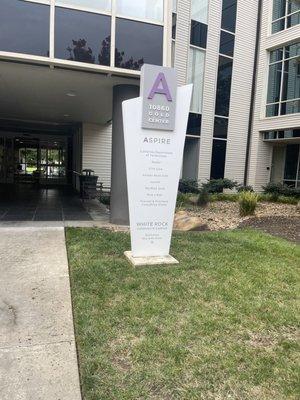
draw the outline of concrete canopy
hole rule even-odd
[[[112,108],[113,86],[121,84],[139,84],[139,79],[87,71],[65,69],[54,67],[8,62],[0,62],[0,119],[10,119],[62,123],[85,122],[99,124],[104,124],[112,119]]]

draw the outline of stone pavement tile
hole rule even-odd
[[[15,345],[34,345],[47,343],[51,343],[64,340],[72,340],[74,336],[71,308],[71,301],[69,285],[69,278],[66,276],[62,277],[55,277],[25,280],[13,280],[7,283],[1,288],[0,299],[0,347],[7,347]]]
[[[53,344],[25,347],[19,347],[4,349],[0,349],[0,400],[81,400],[80,390],[78,376],[75,343],[72,341]]]
[[[41,277],[59,275],[68,275],[67,257],[66,253],[64,232],[64,228],[44,228],[24,227],[16,228],[8,227],[6,228],[0,228],[0,286],[2,280],[10,282],[11,280],[22,279],[26,280],[32,277]]]

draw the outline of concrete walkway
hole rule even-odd
[[[0,228],[0,400],[81,400],[72,315],[67,257],[65,245],[64,228]]]

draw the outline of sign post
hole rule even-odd
[[[131,251],[126,251],[125,255],[133,265],[175,264],[179,262],[169,254],[178,187],[189,111],[192,92],[192,85],[188,85],[177,88],[175,69],[149,65],[144,65],[142,69],[140,97],[126,101],[122,103],[124,131],[129,209],[131,240]]]

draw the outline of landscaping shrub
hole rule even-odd
[[[238,186],[237,182],[231,180],[226,178],[222,179],[214,179],[210,180],[202,185],[202,188],[207,190],[210,193],[222,193],[224,189],[229,189],[231,190]]]
[[[188,193],[182,193],[178,192],[176,206],[178,208],[186,207],[186,206],[190,205],[191,202],[190,197]]]
[[[267,184],[267,185],[263,187],[264,193],[271,195],[273,200],[277,201],[279,197],[279,196],[283,196],[294,197],[299,199],[300,197],[300,188],[292,188],[288,186],[281,183],[275,183],[271,182]]]
[[[107,206],[110,206],[110,195],[108,194],[102,194],[100,200],[101,203]]]
[[[198,182],[197,180],[189,179],[181,179],[180,178],[178,191],[181,193],[199,193],[199,187]]]
[[[258,195],[252,192],[248,191],[244,191],[240,193],[239,197],[240,215],[243,216],[253,215],[255,211],[257,205],[258,199]]]
[[[204,207],[208,205],[210,198],[209,192],[204,188],[203,187],[200,191],[197,201],[197,205],[201,207]]]
[[[237,186],[237,192],[240,193],[244,191],[252,192],[254,191],[252,186],[248,185],[244,186],[246,185],[241,184]]]

